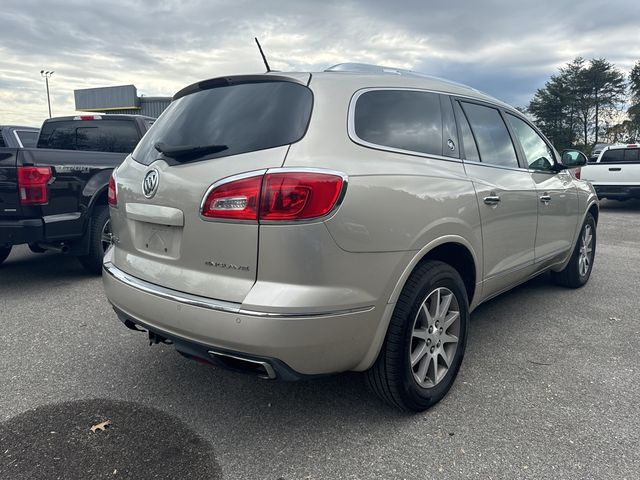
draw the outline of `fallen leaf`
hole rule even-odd
[[[98,430],[103,431],[105,431],[107,426],[111,425],[111,421],[107,420],[105,421],[92,426],[90,429],[92,433],[96,433]]]

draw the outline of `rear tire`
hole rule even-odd
[[[569,262],[563,270],[559,272],[552,272],[552,279],[558,284],[570,288],[578,288],[584,286],[589,279],[592,270],[595,257],[596,245],[596,225],[595,220],[591,213],[587,213],[585,220],[580,231],[580,233]]]
[[[0,247],[0,264],[1,264],[7,259],[11,252],[12,248],[11,246],[7,247]]]
[[[103,205],[94,206],[93,214],[91,218],[88,232],[89,238],[89,252],[87,255],[79,256],[78,259],[85,269],[91,273],[97,274],[101,273],[104,254],[110,243],[111,236],[109,208]]]
[[[413,272],[402,291],[393,313],[381,351],[374,365],[366,373],[367,382],[373,391],[388,404],[405,411],[424,411],[440,401],[450,389],[458,373],[465,351],[469,319],[469,311],[467,293],[463,282],[457,271],[447,264],[439,261],[427,261]]]

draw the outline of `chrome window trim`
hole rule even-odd
[[[367,87],[355,91],[351,97],[348,109],[347,129],[350,140],[359,145],[376,150],[409,155],[425,158],[429,158],[442,161],[446,161],[462,163],[463,159],[428,153],[406,150],[388,146],[372,143],[362,139],[355,133],[355,108],[359,97],[365,93],[372,91],[412,91],[442,95],[455,99],[459,98],[473,101],[488,105],[499,110],[502,109],[506,112],[512,113],[512,109],[505,104],[497,103],[493,103],[485,99],[482,99],[471,96],[449,92],[441,90],[410,87]]]
[[[332,316],[367,312],[374,309],[374,305],[355,308],[332,311],[305,313],[300,312],[286,313],[276,313],[243,309],[239,303],[228,302],[186,293],[160,286],[132,276],[119,269],[111,262],[106,262],[103,266],[104,271],[113,278],[132,288],[157,297],[187,305],[225,313],[258,317],[275,318],[302,318]]]
[[[355,110],[357,102],[360,96],[371,91],[410,91],[424,93],[431,93],[439,95],[447,94],[443,92],[427,89],[403,87],[371,87],[358,90],[352,95],[349,103],[348,114],[348,121],[347,128],[349,138],[355,143],[365,147],[377,150],[416,156],[424,158],[432,158],[438,160],[458,162],[462,161],[458,158],[441,155],[403,149],[369,142],[359,137],[356,132],[355,127]]]
[[[311,167],[278,167],[251,171],[221,179],[208,187],[201,201],[199,212],[200,218],[208,222],[235,223],[257,225],[292,225],[316,223],[323,222],[335,213],[341,205],[346,195],[348,184],[348,175],[342,172],[330,169],[317,168]],[[235,181],[265,175],[272,173],[314,173],[334,175],[342,178],[342,188],[335,205],[332,210],[320,217],[316,217],[311,219],[293,220],[242,220],[213,218],[204,216],[203,212],[206,200],[211,192],[211,191],[220,186]]]
[[[534,173],[532,172],[538,173],[542,173],[539,171],[526,168],[518,167],[510,167],[481,162],[475,161],[464,160],[463,162],[464,164],[481,166],[506,170],[515,171],[525,172]]]

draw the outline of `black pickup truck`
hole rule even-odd
[[[16,148],[29,147],[36,147],[39,133],[39,128],[10,125],[0,125],[0,147],[12,147]]]
[[[0,148],[0,264],[7,258],[13,245],[26,244],[35,252],[50,250],[77,256],[87,270],[97,273],[101,271],[102,257],[111,239],[108,206],[108,189],[112,172],[134,148],[153,122],[153,118],[134,115],[81,115],[73,117],[60,117],[46,120],[41,129],[36,148]]]

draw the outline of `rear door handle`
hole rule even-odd
[[[484,203],[488,205],[497,205],[500,201],[500,197],[497,195],[491,195],[483,198],[484,202]]]
[[[621,168],[609,168],[609,171],[613,171],[611,172],[617,171],[621,171]]]
[[[540,197],[540,201],[544,204],[547,205],[549,204],[551,200],[551,196],[547,195],[543,195]]]

